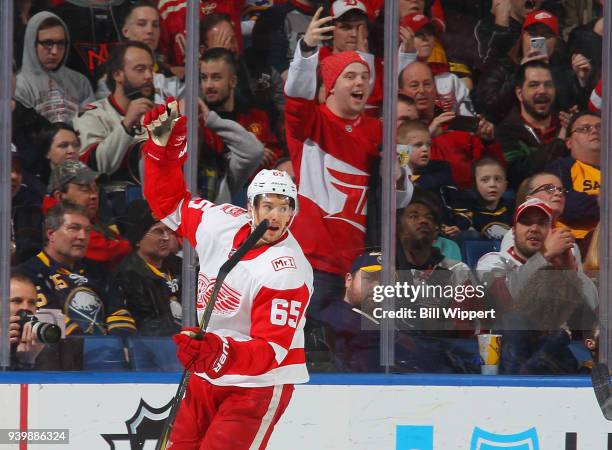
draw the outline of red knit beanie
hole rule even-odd
[[[330,55],[321,62],[321,74],[323,79],[323,83],[328,97],[335,84],[337,79],[346,67],[352,63],[358,62],[366,66],[369,73],[369,67],[366,61],[355,51],[344,51],[339,53]]]

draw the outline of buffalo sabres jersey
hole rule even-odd
[[[567,190],[565,207],[561,219],[572,231],[573,235],[578,239],[586,237],[589,232],[593,230],[599,221],[600,206],[599,199],[601,176],[600,168],[575,159],[570,156],[555,160],[547,166],[547,170],[558,176]]]
[[[19,270],[31,279],[36,286],[38,301],[37,308],[49,308],[62,310],[66,321],[66,334],[89,334],[94,335],[107,334],[109,328],[115,328],[115,321],[119,328],[126,328],[135,329],[133,321],[128,312],[109,303],[118,300],[118,296],[109,293],[109,289],[104,270],[89,260],[80,261],[72,268],[65,266],[54,260],[46,252],[42,251],[19,266]],[[114,311],[113,315],[106,317],[108,311]]]

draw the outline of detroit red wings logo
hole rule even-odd
[[[231,317],[238,312],[240,305],[241,294],[224,282],[217,297],[214,308],[213,313],[223,316]],[[212,293],[216,278],[209,278],[204,274],[200,273],[198,279],[198,290],[197,309],[200,310],[205,308],[209,300]]]

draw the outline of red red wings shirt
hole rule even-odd
[[[286,97],[285,120],[287,144],[298,182],[299,205],[300,211],[293,224],[292,231],[312,265],[315,269],[344,276],[349,271],[353,260],[363,252],[366,225],[366,208],[370,179],[370,173],[379,154],[379,148],[382,138],[382,122],[362,114],[355,119],[344,119],[331,112],[328,107],[315,103],[317,55],[306,58],[302,56],[298,45],[285,88]]]
[[[349,272],[353,260],[363,252],[366,223],[366,208],[370,179],[370,172],[379,154],[378,147],[382,134],[380,121],[363,115],[355,120],[345,120],[335,115],[324,105],[317,105],[312,101],[287,97],[285,113],[287,143],[299,186],[299,203],[300,211],[291,229],[314,268],[322,271],[343,275]]]
[[[212,380],[203,373],[197,374],[215,385],[253,387],[303,383],[309,379],[305,363],[304,336],[305,313],[313,288],[313,271],[293,235],[288,232],[273,245],[266,245],[250,250],[225,279],[214,307],[208,331],[231,339],[230,346],[237,343],[241,351],[237,357],[239,369],[230,368],[226,374]],[[145,183],[145,194],[156,216],[164,217],[163,222],[183,236],[187,237],[198,254],[199,263],[197,311],[200,319],[208,301],[220,267],[246,239],[250,232],[249,219],[244,209],[228,204],[216,205],[204,199],[192,198],[186,190],[180,165],[160,166],[148,157],[145,160],[145,177],[154,183]],[[268,362],[261,363],[265,355],[273,355]]]

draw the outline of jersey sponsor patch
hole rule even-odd
[[[239,207],[229,204],[222,206],[221,211],[233,217],[238,217],[246,213],[246,210],[240,207]]]
[[[239,311],[242,296],[239,292],[224,282],[218,294],[213,311],[214,314],[230,317],[235,315]],[[197,310],[205,309],[213,290],[216,278],[212,277],[210,278],[200,272],[198,279],[198,289]]]
[[[271,263],[275,271],[279,271],[285,269],[296,269],[296,265],[293,257],[287,256],[283,257],[280,257],[275,259],[271,261]]]

